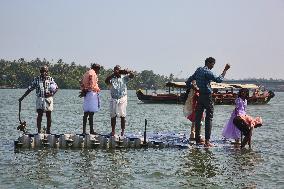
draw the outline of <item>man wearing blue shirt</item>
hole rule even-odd
[[[196,90],[199,90],[200,94],[197,105],[196,111],[196,115],[195,119],[196,123],[195,128],[195,139],[197,144],[201,144],[200,130],[201,128],[201,121],[204,110],[205,108],[206,110],[205,125],[205,142],[204,146],[207,147],[211,147],[213,146],[210,142],[213,114],[214,110],[212,96],[212,90],[210,86],[210,82],[213,81],[219,83],[221,83],[224,79],[224,77],[227,71],[230,67],[230,65],[226,64],[225,68],[220,76],[215,76],[211,70],[214,66],[215,62],[215,58],[210,57],[205,60],[205,66],[203,67],[199,67],[192,76],[190,76],[186,82],[187,87],[192,88]],[[192,85],[192,80],[196,80],[196,84],[198,86]]]

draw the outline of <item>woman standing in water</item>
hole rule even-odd
[[[254,118],[248,115],[247,115],[246,111],[247,107],[247,100],[249,96],[249,92],[248,89],[241,88],[239,91],[238,97],[235,102],[236,106],[232,113],[230,118],[226,125],[225,126],[222,134],[225,138],[230,139],[228,138],[235,139],[235,143],[240,143],[241,132],[243,133],[245,137],[242,142],[242,146],[241,147],[245,146],[248,141],[250,147],[251,141],[252,129],[258,127],[262,126],[262,119],[259,117]]]
[[[236,144],[237,143],[240,143],[241,131],[234,125],[233,121],[236,116],[246,115],[247,104],[247,100],[249,95],[249,93],[248,89],[244,89],[244,88],[239,90],[238,97],[235,101],[235,108],[232,113],[230,118],[224,128],[222,134],[226,139],[235,139]]]

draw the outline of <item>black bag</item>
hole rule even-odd
[[[82,90],[79,92],[79,96],[80,98],[85,97],[88,91],[86,90]]]

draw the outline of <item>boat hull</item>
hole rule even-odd
[[[144,94],[141,90],[139,90],[135,93],[137,94],[137,98],[144,103],[148,103],[167,104],[184,104],[186,99],[186,94],[184,93],[179,94],[181,95],[173,94],[162,94],[148,95]],[[235,99],[237,98],[237,94],[216,94],[212,94],[213,101],[215,105],[234,105],[235,103]],[[248,102],[248,104],[253,105],[261,105],[266,104],[275,96],[273,92],[271,91],[270,90],[268,95],[261,95],[257,97],[251,96],[253,97],[249,97]]]
[[[137,98],[141,101],[145,103],[169,104],[184,104],[185,100],[182,97],[182,96],[175,94],[166,94],[148,95],[144,94],[141,90],[139,90],[135,93],[137,94]]]

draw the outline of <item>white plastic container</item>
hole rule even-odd
[[[72,135],[70,134],[62,134],[59,139],[59,147],[62,148],[67,148],[72,147],[74,140],[73,142]]]
[[[29,135],[25,134],[22,135],[22,136],[18,138],[18,140],[21,145],[21,146],[18,147],[26,148],[30,148],[31,146],[31,139]]]
[[[109,143],[109,148],[116,148],[116,143],[117,137],[115,136],[110,136],[109,141],[108,139]]]
[[[42,141],[44,138],[44,134],[38,133],[39,134],[35,134],[34,137],[34,147],[37,148],[42,148],[43,147],[42,142]]]
[[[75,134],[77,135],[72,135],[73,143],[72,147],[75,148],[83,148],[84,146],[84,136],[83,136],[79,134]]]
[[[97,136],[92,134],[88,134],[86,135],[85,136],[85,147],[88,148],[94,148],[96,147],[100,145],[98,144],[100,144]]]

